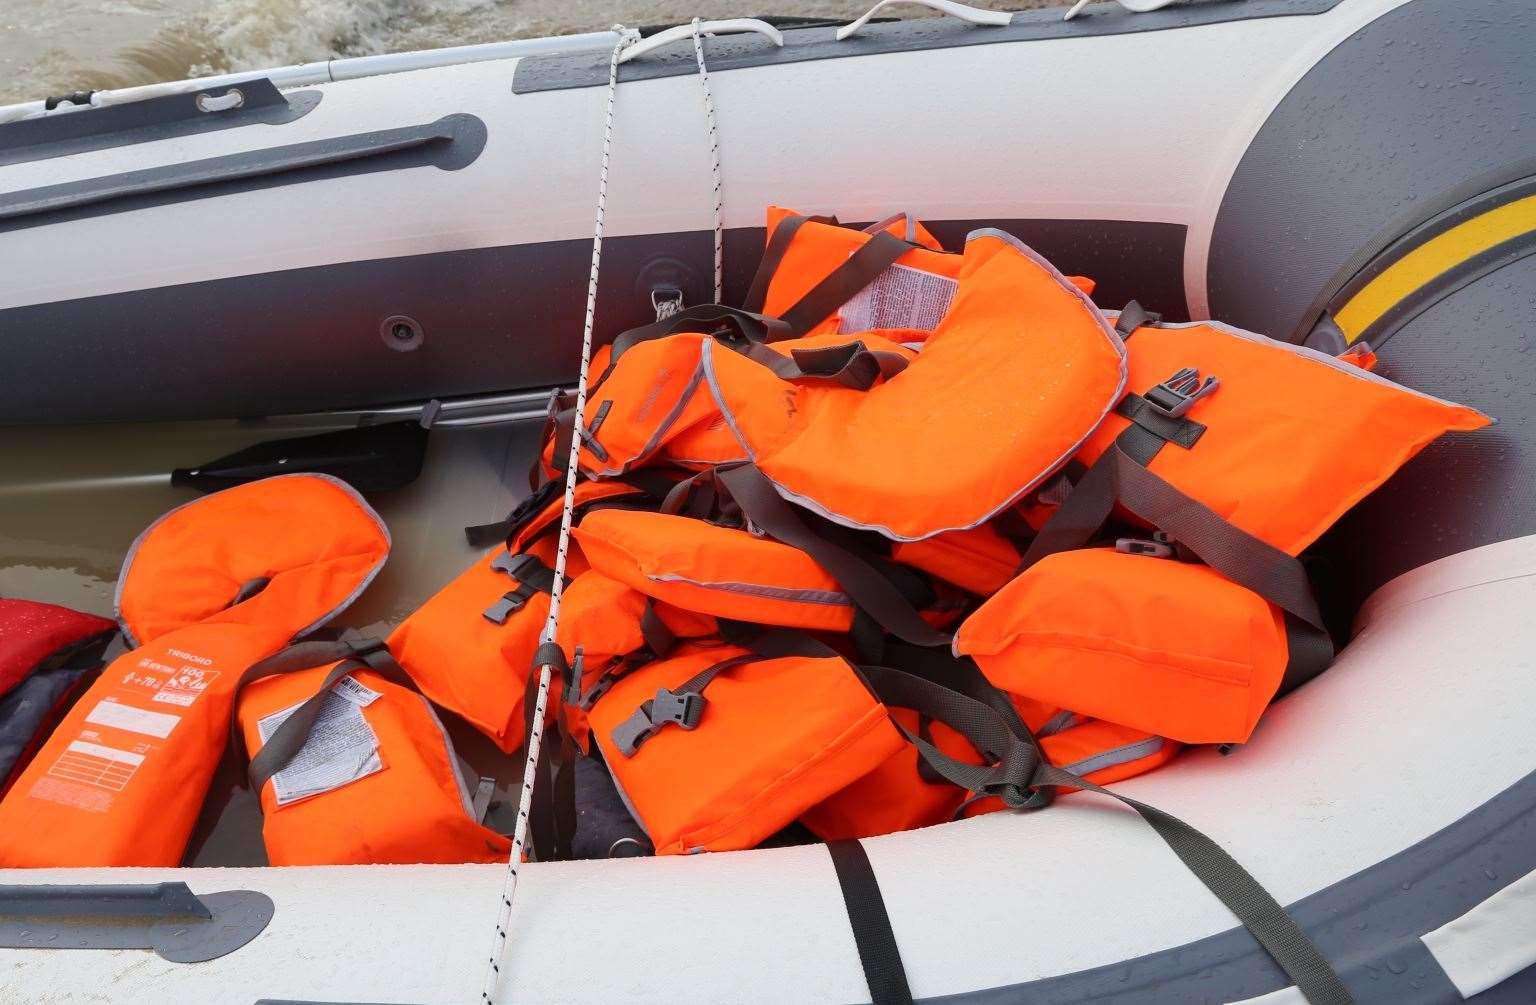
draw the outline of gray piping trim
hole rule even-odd
[[[1354,378],[1400,390],[1436,403],[1454,407],[1468,407],[1398,383],[1308,346],[1284,342],[1214,320],[1177,323],[1162,322],[1156,327],[1168,329],[1182,329],[1208,326],[1247,341],[1284,350],[1313,360]],[[1497,417],[1487,416],[1494,425],[1498,422]]]
[[[315,478],[331,483],[346,493],[379,528],[386,542],[386,555],[350,594],[335,608],[325,614],[321,618],[293,636],[299,638],[317,629],[349,607],[374,580],[383,567],[393,544],[389,529],[380,516],[353,487],[342,480],[326,473],[297,473],[272,476],[260,481],[269,481],[286,478]],[[123,618],[121,608],[123,588],[127,575],[141,545],[159,525],[182,510],[200,503],[210,497],[204,496],[190,500],[163,513],[148,525],[133,541],[122,564],[113,597],[113,616],[119,625],[128,648],[135,649],[143,644],[136,639]]]
[[[1141,741],[1104,751],[1075,763],[1063,766],[1065,770],[1082,775],[1142,758],[1156,753],[1162,749],[1164,741],[1162,737],[1153,736]]]
[[[747,460],[755,463],[756,456],[740,429],[733,412],[727,406],[713,364],[712,353],[713,339],[708,339],[701,344],[700,365],[714,400],[728,427],[742,448]]]
[[[611,477],[621,475],[649,458],[659,446],[663,438],[675,423],[694,395],[703,377],[702,368],[697,365],[694,372],[674,405],[654,431],[637,456],[616,467],[607,469],[599,473],[597,477]],[[707,346],[713,341],[706,336],[701,345]]]
[[[773,599],[834,606],[852,606],[852,601],[845,593],[819,590],[802,590],[759,584],[723,581],[700,581],[676,574],[654,575],[647,574],[647,579],[653,582],[666,583],[680,583],[703,588]]]
[[[423,704],[430,718],[436,727],[443,742],[450,768],[456,783],[466,815],[476,822],[481,822],[475,811],[472,793],[467,779],[462,772],[468,763],[459,758],[451,738],[431,702],[423,694],[414,694]]]
[[[1090,298],[1073,284],[1048,261],[1011,234],[994,228],[982,228],[967,234],[966,243],[979,238],[992,237],[1001,240],[1044,269],[1056,282],[1079,300],[1119,356],[1119,374],[1115,390],[1107,399],[1098,418],[1087,431],[1046,469],[1041,472],[1009,499],[971,523],[938,529],[915,537],[902,536],[887,526],[861,523],[827,508],[818,501],[798,494],[775,481],[768,473],[764,474],[782,497],[835,523],[857,529],[873,530],[894,541],[920,541],[951,531],[971,529],[985,523],[1012,506],[1057,473],[1077,452],[1113,409],[1123,396],[1128,377],[1126,347],[1118,334]],[[711,391],[732,432],[754,463],[756,458],[726,404],[712,366],[709,344],[706,340],[701,353],[701,359]]]

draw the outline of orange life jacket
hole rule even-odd
[[[1064,465],[1120,397],[1125,375],[1121,341],[1086,296],[1035,254],[1001,231],[972,233],[955,272],[957,287],[946,312],[907,368],[865,391],[827,383],[787,381],[749,357],[704,340],[699,346],[705,382],[733,432],[755,464],[784,497],[837,522],[878,531],[896,540],[914,540],[978,525],[1023,499]]]
[[[765,658],[738,646],[687,644],[666,659],[649,664],[619,679],[589,712],[594,737],[629,807],[661,855],[751,848],[835,792],[867,773],[897,752],[902,744],[886,713],[847,663],[837,656]]]
[[[1133,390],[1079,455],[1087,470],[1027,548],[1018,577],[969,618],[956,637],[955,651],[972,655],[998,686],[1050,703],[1187,742],[1242,742],[1272,697],[1312,678],[1332,660],[1332,644],[1297,554],[1426,444],[1447,431],[1479,429],[1491,420],[1472,409],[1405,389],[1349,362],[1212,323],[1161,325],[1137,325],[1128,340]],[[1153,541],[1120,539],[1115,550],[1079,551],[1116,512],[1157,531]],[[1166,561],[1152,556],[1198,558],[1208,565]]]
[[[1188,743],[1238,743],[1246,741],[1283,679],[1290,655],[1282,610],[1205,565],[1093,548],[1051,554],[1018,576],[965,620],[955,638],[955,652],[972,657],[992,682],[1012,694]]]
[[[506,838],[479,823],[474,791],[442,722],[429,701],[403,678],[395,680],[355,658],[299,670],[276,663],[302,648],[294,647],[251,668],[238,699],[238,719],[263,813],[263,839],[271,865],[316,865],[490,862],[505,860],[511,844]]]
[[[1345,360],[1212,322],[1140,326],[1127,340],[1131,396],[1092,434],[1078,458],[1090,466],[1131,426],[1140,422],[1172,432],[1176,427],[1164,411],[1176,411],[1189,422],[1144,467],[1243,531],[1290,555],[1298,555],[1352,506],[1384,482],[1421,449],[1446,432],[1478,430],[1493,421],[1476,410],[1403,387]],[[1181,374],[1183,389],[1168,387]]]
[[[118,586],[119,613],[125,635],[139,647],[117,658],[83,695],[0,805],[0,866],[178,866],[226,741],[236,682],[246,667],[328,620],[352,602],[379,570],[389,551],[389,535],[375,513],[343,483],[321,475],[295,474],[253,482],[198,499],[166,514],[141,535],[128,555]]]
[[[558,482],[548,482],[549,490],[535,495],[508,520],[509,542],[487,552],[396,627],[387,640],[390,652],[431,701],[459,715],[510,754],[524,741],[523,701],[533,659],[548,618],[558,526],[564,499]],[[630,505],[646,494],[628,483],[610,480],[580,482],[574,495],[577,514],[599,507]],[[565,571],[569,580],[577,579],[588,568],[580,547],[571,547]],[[572,617],[572,601],[567,597],[564,617]],[[582,607],[579,594],[574,609]]]

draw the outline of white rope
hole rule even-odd
[[[638,39],[638,33],[617,24],[613,29],[619,36],[611,55],[602,144],[600,173],[578,385],[566,472],[562,513],[552,582],[549,613],[540,642],[552,642],[556,637],[573,516],[576,479],[584,418],[600,266],[620,52]],[[512,909],[527,831],[537,765],[541,748],[553,668],[546,663],[539,668],[539,680],[526,755],[523,784],[493,942],[481,996],[483,1003],[494,1003],[501,975],[500,963],[505,956]]]
[[[692,35],[708,130],[713,178],[714,270],[714,303],[723,303],[723,251],[722,178],[717,127],[713,101],[704,54],[700,27],[702,19],[695,17],[692,21]]]

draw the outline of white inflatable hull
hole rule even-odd
[[[164,472],[262,438],[356,422],[356,413],[252,424],[63,426],[95,420],[199,419],[394,405],[453,395],[422,481],[381,506],[398,546],[389,568],[349,620],[363,628],[392,625],[469,561],[456,529],[500,515],[528,460],[542,392],[573,377],[605,93],[575,56],[496,60],[311,85],[286,95],[287,120],[99,144],[86,132],[69,153],[30,157],[0,148],[0,343],[16,365],[0,371],[0,423],[51,423],[0,440],[0,590],[92,607],[77,581],[35,572],[70,569],[101,591],[133,532],[173,502]],[[1294,15],[1212,20],[1206,3],[1185,27],[859,50],[848,58],[745,59],[712,73],[725,177],[728,288],[751,275],[768,201],[860,220],[905,207],[946,234],[987,222],[1020,232],[1065,269],[1096,275],[1107,308],[1123,292],[1175,317],[1211,315],[1296,340],[1316,336],[1342,284],[1423,219],[1401,220],[1405,204],[1449,208],[1528,176],[1536,79],[1530,55],[1505,58],[1533,14],[1516,0],[1305,0]],[[1364,588],[1381,583],[1333,670],[1275,707],[1251,743],[1227,758],[1203,749],[1120,788],[1211,833],[1298,915],[1364,1002],[1536,1001],[1536,737],[1527,714],[1536,699],[1536,514],[1530,367],[1511,354],[1505,383],[1443,362],[1457,318],[1481,318],[1475,358],[1519,350],[1536,258],[1509,259],[1397,332],[1388,357],[1423,389],[1481,407],[1505,422],[1481,441],[1498,464],[1427,455],[1345,527]],[[1038,815],[1001,814],[867,841],[914,993],[924,999],[1150,1002],[1294,1000],[1275,966],[1137,818],[1092,796],[1074,795]],[[499,1002],[850,1002],[869,998],[826,850],[801,847],[693,857],[530,865],[519,891]],[[209,962],[178,965],[145,950],[0,950],[0,1000],[151,1002],[477,1002],[504,870],[466,866],[284,869],[72,870],[0,873],[12,884],[184,881],[196,892],[260,890],[276,905],[271,922],[249,945]],[[710,163],[696,79],[639,72],[620,87],[600,323],[607,335],[647,317],[652,289],[671,284],[702,300],[710,278]],[[441,122],[459,123],[422,144],[424,162],[268,184],[222,183],[83,202],[104,180]],[[1401,37],[1498,56],[1465,86],[1459,62],[1429,56],[1371,60]],[[1356,126],[1354,104],[1373,117],[1428,115],[1420,140],[1397,148]],[[388,346],[393,317],[420,325],[420,347]],[[895,39],[942,29],[872,26]],[[1329,89],[1356,62],[1358,90]]]
[[[1118,786],[1124,793],[1165,808],[1213,835],[1319,934],[1352,986],[1381,991],[1361,1001],[1459,1001],[1512,980],[1493,1001],[1530,1001],[1536,957],[1536,782],[1536,738],[1527,713],[1536,701],[1536,630],[1526,613],[1536,604],[1536,537],[1446,559],[1401,578],[1376,594],[1362,614],[1358,634],[1328,673],[1275,707],[1252,742],[1226,759],[1211,749],[1191,752],[1167,768]],[[915,996],[926,999],[998,988],[974,1000],[1056,1000],[1185,1001],[1195,979],[1226,992],[1197,1000],[1295,1002],[1255,944],[1241,945],[1231,917],[1132,813],[1094,797],[1077,794],[1036,815],[1000,814],[867,841]],[[869,996],[826,850],[808,846],[706,856],[529,865],[522,874],[501,1002],[857,1002]],[[498,866],[8,871],[3,881],[68,883],[184,881],[197,893],[236,889],[265,891],[277,906],[269,927],[249,945],[211,963],[172,964],[144,951],[0,951],[0,997],[7,1001],[252,1002],[262,998],[312,1001],[458,1003],[478,1000],[504,870]]]

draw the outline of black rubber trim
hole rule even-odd
[[[61,218],[76,219],[313,180],[431,165],[444,170],[458,170],[473,162],[484,148],[488,132],[479,117],[459,112],[424,125],[362,133],[252,151],[0,194],[0,232],[57,222]]]
[[[82,111],[21,120],[0,125],[0,166],[22,163],[199,134],[255,124],[281,125],[304,117],[320,103],[324,93],[314,89],[282,93],[269,79],[261,78],[230,85]],[[239,108],[206,113],[199,106],[199,99],[222,97],[233,90],[239,90],[244,100]]]
[[[948,17],[869,24],[855,36],[839,43],[831,26],[784,31],[784,46],[776,47],[758,35],[706,37],[703,44],[711,73],[734,69],[834,58],[1049,39],[1093,37],[1175,29],[1270,17],[1316,15],[1332,9],[1340,0],[1247,0],[1241,4],[1225,0],[1190,0],[1155,12],[1133,13],[1113,2],[1095,3],[1070,22],[1063,20],[1064,7],[1018,11],[1008,26],[978,27]],[[610,50],[603,48],[570,53],[525,57],[518,61],[511,88],[516,94],[606,85]],[[630,81],[696,73],[696,65],[692,46],[682,43],[620,66],[619,80]]]
[[[1536,776],[1534,772],[1444,829],[1401,852],[1286,907],[1328,957],[1337,962],[1359,1005],[1443,1005],[1463,1000],[1418,937],[1462,915],[1502,889],[1536,869]],[[1256,997],[1288,986],[1284,974],[1243,928],[1238,927],[1186,945],[1088,970],[1019,984],[923,999],[934,1004],[1009,1005],[1020,1002],[1062,1003],[1091,1001],[1099,1005],[1182,1005],[1189,1002],[1231,1002]],[[1477,997],[1474,1001],[1524,1003],[1536,1000],[1536,970],[1532,968]]]
[[[459,250],[270,272],[0,310],[6,356],[0,371],[0,424],[246,417],[292,413],[574,384],[579,367],[579,340],[548,338],[549,331],[580,330],[592,246],[590,237],[517,246]],[[947,248],[961,248],[966,232],[995,225],[1017,236],[1065,272],[1096,277],[1098,302],[1118,308],[1132,297],[1174,322],[1185,318],[1182,265],[1185,228],[1171,224],[1084,220],[951,220],[928,224]],[[711,302],[711,232],[702,231],[606,238],[597,312],[610,333],[655,322],[649,297],[628,282],[662,262],[687,262],[698,278],[682,287],[688,303]],[[726,301],[742,302],[765,244],[762,227],[730,230],[725,235]],[[409,314],[430,334],[425,345],[415,353],[392,352],[379,339],[380,322],[394,314]]]

